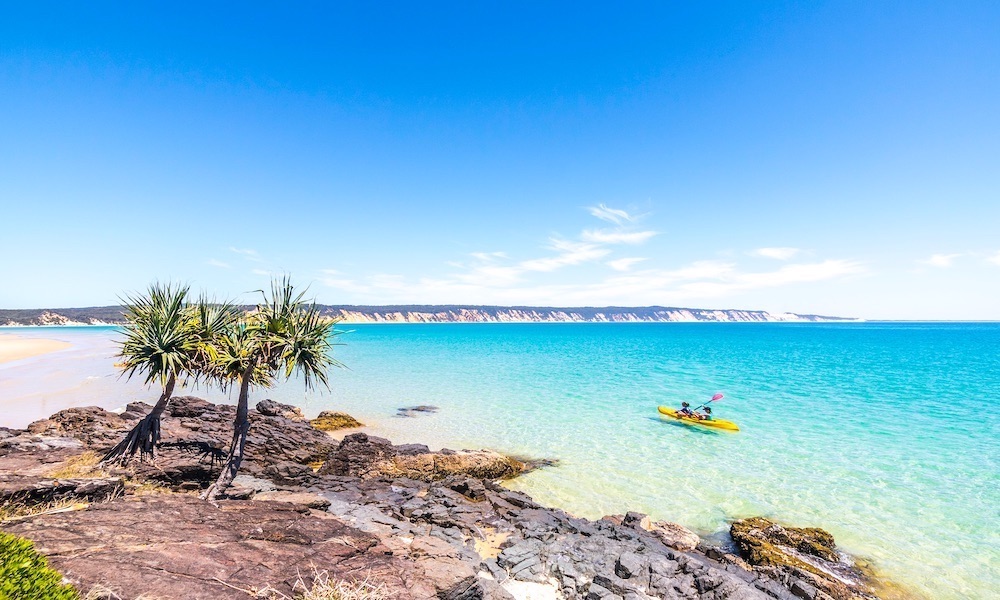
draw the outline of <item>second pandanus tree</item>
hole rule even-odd
[[[249,414],[249,394],[252,388],[273,386],[279,378],[287,379],[298,373],[302,378],[308,391],[320,385],[329,389],[328,368],[342,365],[331,356],[333,336],[340,334],[335,329],[336,322],[321,316],[315,304],[304,300],[304,292],[297,293],[287,277],[273,282],[270,296],[261,291],[264,301],[219,340],[211,376],[225,387],[238,387],[239,391],[232,439],[227,461],[217,481],[202,496],[213,501],[226,491],[239,471],[244,455],[246,439],[250,427]]]
[[[218,356],[215,348],[217,340],[237,323],[238,310],[227,302],[213,302],[202,296],[196,304],[188,304],[189,286],[153,283],[146,294],[127,297],[124,306],[125,324],[123,328],[124,338],[120,341],[119,364],[123,374],[129,379],[137,374],[145,374],[145,384],[159,383],[162,387],[161,395],[151,411],[133,427],[125,437],[104,456],[101,462],[125,464],[139,453],[141,459],[154,458],[156,446],[160,439],[161,418],[169,403],[178,380],[198,380]]]

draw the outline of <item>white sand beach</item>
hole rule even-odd
[[[37,338],[28,338],[11,334],[0,334],[0,364],[13,361],[20,360],[68,348],[72,345],[67,342],[57,340]]]

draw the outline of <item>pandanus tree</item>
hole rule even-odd
[[[203,497],[213,500],[225,492],[237,474],[244,456],[245,445],[249,427],[249,394],[252,388],[273,386],[279,378],[287,379],[298,372],[308,391],[319,385],[328,388],[328,368],[342,365],[331,357],[332,343],[331,338],[339,333],[334,328],[336,322],[321,317],[315,303],[304,301],[304,292],[297,293],[289,279],[273,280],[270,297],[262,291],[263,302],[253,311],[245,315],[219,339],[213,349],[216,355],[207,373],[225,388],[238,386],[239,392],[233,434],[227,461],[216,482],[206,490]]]
[[[194,340],[190,334],[190,312],[187,305],[188,287],[154,283],[145,295],[126,297],[124,339],[120,341],[119,365],[129,380],[138,373],[144,374],[147,385],[157,382],[162,386],[162,392],[152,411],[137,424],[104,458],[104,462],[126,462],[139,453],[142,458],[152,457],[160,437],[160,418],[168,403],[178,378],[185,376],[190,371]]]
[[[143,458],[155,457],[155,448],[160,439],[160,421],[179,379],[196,381],[210,371],[217,356],[216,346],[219,338],[234,326],[239,316],[238,310],[228,302],[215,302],[202,295],[194,305],[187,302],[189,287],[180,285],[153,283],[146,294],[126,298],[124,336],[120,343],[119,364],[123,374],[129,379],[137,374],[145,374],[145,384],[157,382],[162,386],[162,393],[153,408],[102,460],[106,463],[126,463],[138,454]]]

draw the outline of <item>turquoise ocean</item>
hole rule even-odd
[[[311,416],[326,408],[348,411],[396,443],[421,442],[435,447],[487,448],[559,462],[509,483],[540,501],[592,519],[633,509],[686,525],[704,535],[719,535],[733,519],[761,514],[791,525],[823,527],[833,533],[842,548],[874,562],[878,570],[927,598],[989,598],[1000,589],[1000,467],[1000,323],[683,324],[552,324],[342,324],[335,355],[349,368],[333,371],[331,392],[306,392],[297,380],[255,393],[252,402],[268,397],[301,406]],[[156,395],[112,376],[113,330],[104,328],[6,329],[5,332],[73,341],[76,349],[0,366],[0,394],[54,407],[57,395],[76,394],[75,404],[98,404],[110,408]],[[681,425],[657,415],[657,405],[701,404],[717,392],[726,396],[713,405],[717,417],[738,422],[740,433],[719,432]],[[434,405],[439,411],[415,417],[397,417],[399,407]],[[227,400],[220,392],[199,390],[215,401]]]

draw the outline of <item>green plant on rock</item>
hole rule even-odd
[[[0,531],[0,600],[78,600],[79,596],[74,587],[62,583],[62,575],[48,567],[46,559],[35,551],[31,541]]]

